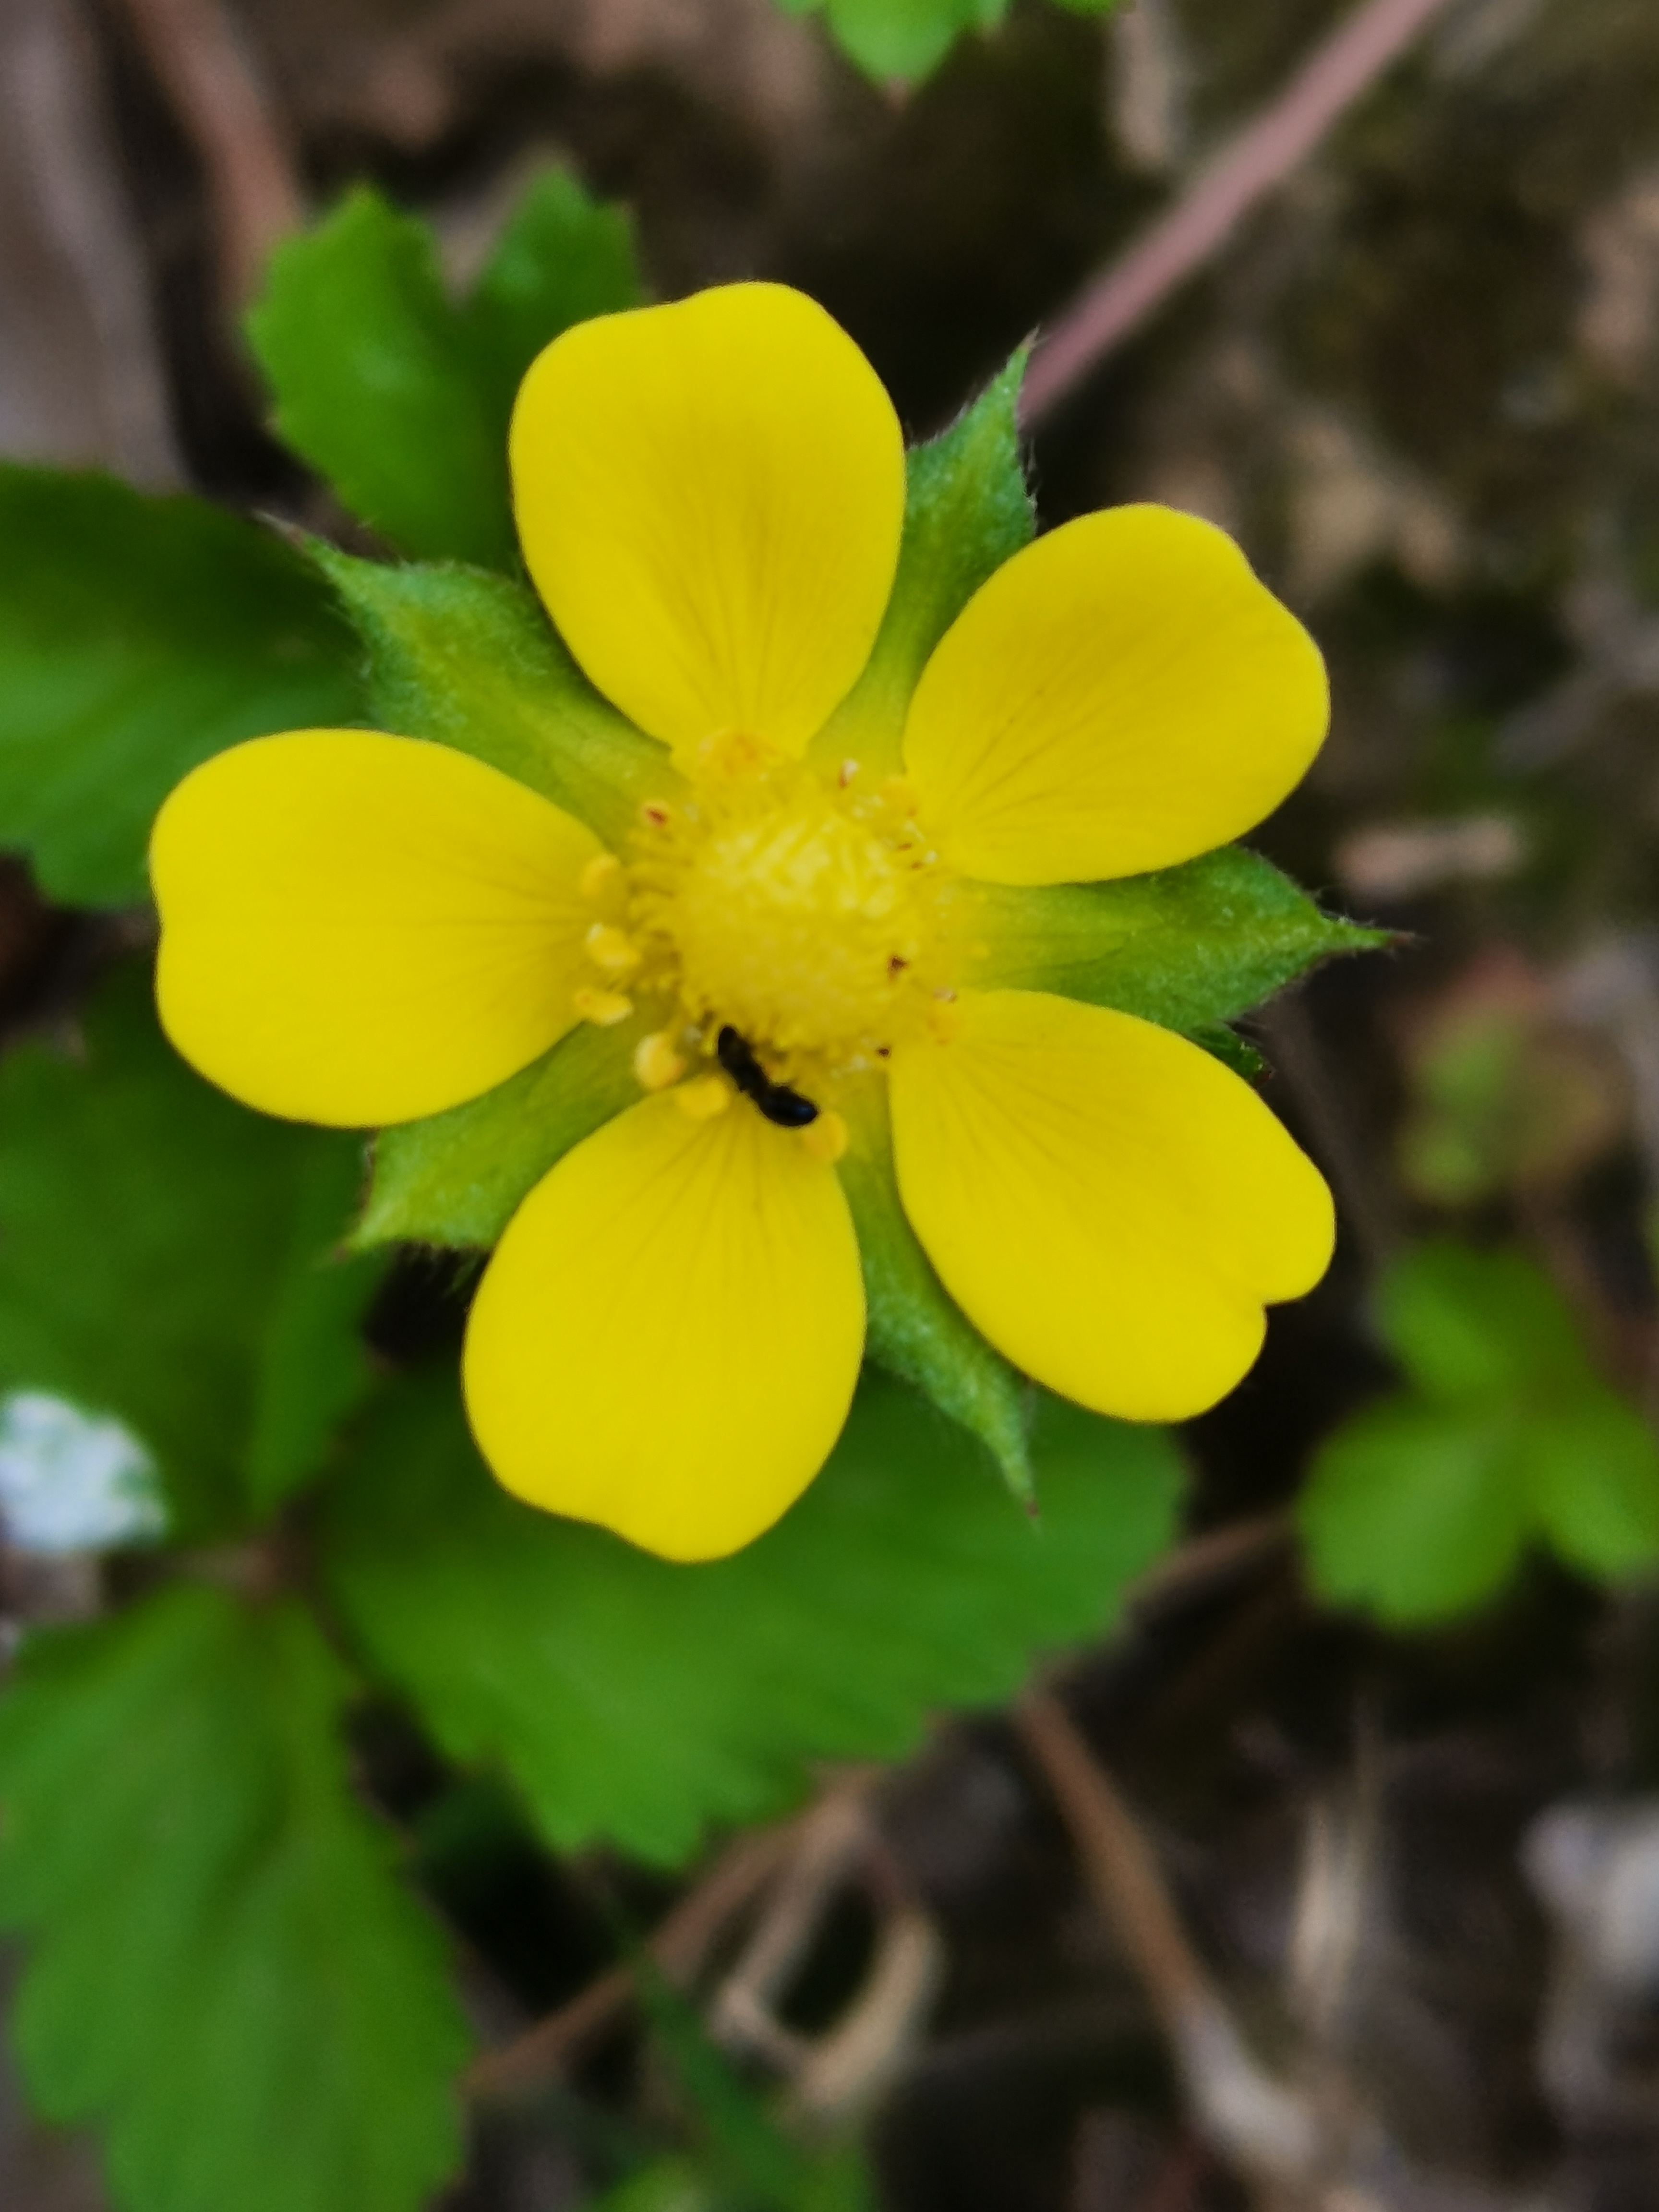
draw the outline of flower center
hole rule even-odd
[[[622,1019],[637,1003],[659,1022],[636,1054],[635,1068],[647,1088],[662,1088],[692,1073],[683,1103],[727,1103],[734,1084],[778,1122],[810,1120],[842,1078],[875,1067],[899,1043],[948,1018],[950,988],[944,872],[915,819],[914,793],[900,780],[872,781],[848,763],[834,780],[765,755],[751,738],[728,733],[705,744],[685,798],[646,807],[635,852],[626,865],[595,863],[588,889],[603,911],[587,942],[601,981],[578,998],[591,1019]]]

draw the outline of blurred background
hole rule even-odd
[[[836,2019],[869,1963],[884,1880],[922,1909],[937,1946],[931,2008],[900,2004],[865,2075],[881,2193],[893,2212],[1212,2212],[1252,2201],[1419,2212],[1638,2212],[1659,2203],[1659,1598],[1641,1583],[1608,1594],[1539,1559],[1496,1601],[1445,1627],[1393,1633],[1309,1596],[1285,1512],[1322,1437],[1391,1382],[1366,1295],[1376,1267],[1425,1229],[1523,1244],[1568,1300],[1605,1376],[1639,1404],[1659,1403],[1659,12],[1650,0],[1449,0],[1220,247],[1041,413],[1030,452],[1043,523],[1119,500],[1159,499],[1223,523],[1312,628],[1332,664],[1334,732],[1307,787],[1252,841],[1334,905],[1401,933],[1393,951],[1329,969],[1255,1024],[1275,1103],[1333,1176],[1346,1222],[1338,1267],[1315,1297],[1278,1314],[1258,1372],[1191,1433],[1189,1535],[1113,1642],[1067,1674],[1075,1741],[1044,1739],[1042,1713],[949,1726],[913,1765],[860,1794],[864,1874],[843,1853],[799,1904],[780,2015],[803,2036]],[[633,214],[647,278],[661,297],[755,273],[818,297],[874,360],[913,437],[940,428],[1009,355],[1188,191],[1228,135],[1265,115],[1347,8],[1340,0],[1139,0],[1107,21],[1025,0],[911,90],[871,82],[807,19],[760,0],[0,0],[0,451],[329,527],[326,500],[270,439],[237,324],[270,246],[362,178],[431,221],[463,282],[528,174],[553,157]],[[587,1878],[483,1815],[435,1852],[433,1885],[480,1960],[532,2014],[575,1997],[611,1952]],[[573,2039],[558,2097],[484,2111],[458,2212],[553,2212],[582,2200],[575,2142],[653,2094],[615,2018]],[[1079,1869],[1096,1805],[1057,1811],[1056,1781],[1077,1742],[1116,1779],[1161,1869],[1150,1900],[1115,1858],[1119,1899],[1175,1948],[1133,1960]],[[85,939],[11,867],[0,879],[0,1015],[15,1032],[77,988]],[[93,2212],[102,2200],[82,2152],[34,2129],[0,2086],[0,2203],[20,2212]],[[1271,2143],[1309,2106],[1346,2116],[1348,2166],[1279,2189]],[[1177,2063],[1165,2031],[1194,1974],[1220,2039]],[[395,1742],[363,1753],[384,1800],[409,1786]],[[650,1917],[678,1893],[616,1868],[608,1875]],[[15,1572],[7,1602],[15,1620],[54,1601]]]

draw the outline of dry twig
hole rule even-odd
[[[270,248],[301,223],[303,203],[289,155],[252,58],[218,0],[124,0],[127,13],[150,63],[202,159],[215,210],[226,296],[237,306],[252,297]]]
[[[1295,172],[1346,111],[1448,4],[1449,0],[1361,0],[1361,4],[1314,53],[1268,107],[1216,151],[1176,204],[1121,258],[1092,283],[1040,342],[1024,386],[1023,415],[1032,427],[1073,392],[1110,352],[1218,251],[1244,216]]]

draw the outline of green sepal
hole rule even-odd
[[[871,1079],[842,1099],[852,1139],[838,1169],[856,1229],[866,1287],[868,1353],[891,1373],[921,1390],[939,1409],[975,1435],[993,1455],[1015,1498],[1029,1507],[1036,1493],[1027,1434],[1029,1393],[1022,1377],[975,1330],[945,1291],[904,1214],[895,1177],[885,1080]]]
[[[1186,1032],[1189,1040],[1216,1058],[1247,1081],[1253,1081],[1265,1073],[1267,1064],[1262,1053],[1224,1023],[1202,1024]]]
[[[631,1067],[631,1053],[644,1026],[638,1017],[613,1029],[583,1024],[531,1066],[485,1095],[435,1116],[386,1129],[374,1142],[369,1194],[349,1242],[362,1251],[400,1240],[464,1249],[489,1247],[497,1241],[524,1198],[569,1149],[642,1095]]]
[[[1306,894],[1260,856],[1241,847],[1225,847],[1176,867],[1103,884],[1026,889],[975,884],[959,887],[961,925],[969,949],[964,981],[975,988],[1045,990],[1133,1015],[1193,1036],[1244,1013],[1328,957],[1387,946],[1391,936],[1323,913]]]
[[[247,316],[247,337],[274,392],[276,428],[287,442],[328,480],[345,506],[400,550],[421,558],[457,558],[505,568],[517,560],[507,468],[507,428],[516,385],[538,350],[576,320],[637,304],[641,291],[625,216],[592,204],[571,179],[555,173],[531,186],[469,299],[454,304],[447,295],[430,228],[396,210],[371,187],[356,188],[314,229],[277,247],[270,262],[263,295]]]
[[[367,648],[369,700],[378,726],[394,733],[441,741],[486,762],[566,808],[613,847],[624,843],[644,800],[668,796],[681,787],[663,749],[616,712],[587,682],[528,588],[507,578],[452,564],[393,566],[363,561],[313,540],[307,550],[333,585]]]
[[[689,1567],[661,1561],[596,1528],[533,1510],[495,1485],[473,1450],[450,1373],[412,1376],[380,1395],[322,1501],[315,1553],[338,1620],[378,1678],[410,1702],[448,1757],[503,1765],[553,1847],[574,1851],[603,1841],[660,1865],[694,1853],[709,1825],[762,1820],[799,1798],[817,1759],[899,1757],[913,1750],[939,1710],[1000,1703],[1018,1689],[1037,1656],[1100,1635],[1115,1619],[1125,1585],[1172,1540],[1182,1474],[1167,1432],[1109,1422],[1039,1394],[1032,1437],[1044,1517],[1037,1527],[1014,1509],[980,1447],[915,1392],[868,1370],[842,1438],[817,1480],[778,1525],[731,1559]],[[653,1388],[648,1364],[617,1389]]]
[[[400,1881],[396,1839],[353,1796],[341,1723],[352,1685],[306,1609],[290,1599],[246,1607],[219,1589],[174,1583],[108,1620],[31,1634],[0,1703],[0,1926],[27,1939],[11,2036],[35,2108],[57,2125],[94,2124],[104,2135],[113,2203],[138,2212],[417,2212],[460,2163],[464,2137],[454,2081],[470,2046],[440,1929]]]
[[[0,465],[0,848],[26,854],[44,891],[64,903],[115,908],[147,897],[146,850],[155,812],[179,778],[211,755],[246,738],[294,727],[354,722],[362,714],[352,637],[321,582],[276,535],[193,498],[148,496],[108,477]]]
[[[1659,1442],[1644,1420],[1597,1376],[1571,1312],[1552,1282],[1518,1252],[1484,1252],[1444,1242],[1421,1246],[1395,1261],[1378,1288],[1379,1331],[1408,1379],[1408,1388],[1360,1412],[1322,1445],[1297,1510],[1311,1581],[1322,1595],[1407,1626],[1443,1620],[1494,1595],[1510,1577],[1528,1543],[1542,1544],[1583,1575],[1613,1582],[1659,1566]]]
[[[935,647],[979,586],[1032,539],[1036,520],[1020,455],[1017,409],[1030,348],[1021,348],[987,389],[945,433],[907,454],[907,511],[894,588],[872,656],[858,684],[812,744],[813,758],[824,764],[854,757],[867,770],[895,771],[900,767],[902,730],[911,696]]]

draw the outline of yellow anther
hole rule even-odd
[[[651,1091],[665,1090],[678,1082],[685,1071],[686,1062],[667,1031],[655,1031],[642,1037],[634,1051],[632,1064],[635,1076],[643,1088]]]
[[[614,1026],[628,1018],[634,1010],[632,1000],[620,993],[582,987],[574,993],[573,1001],[576,1012],[584,1019],[599,1027]]]
[[[672,1091],[672,1095],[683,1111],[696,1121],[712,1120],[729,1107],[734,1095],[731,1085],[722,1075],[710,1073],[695,1078]]]
[[[583,947],[589,959],[607,974],[620,976],[632,973],[641,963],[642,954],[629,937],[622,929],[604,922],[595,922],[586,933]]]
[[[609,853],[601,853],[591,860],[583,869],[579,878],[579,891],[584,899],[593,902],[604,896],[620,876],[622,865],[617,856]]]
[[[848,1150],[849,1137],[848,1126],[843,1117],[833,1109],[824,1109],[799,1132],[801,1142],[811,1155],[830,1165],[842,1158]]]

